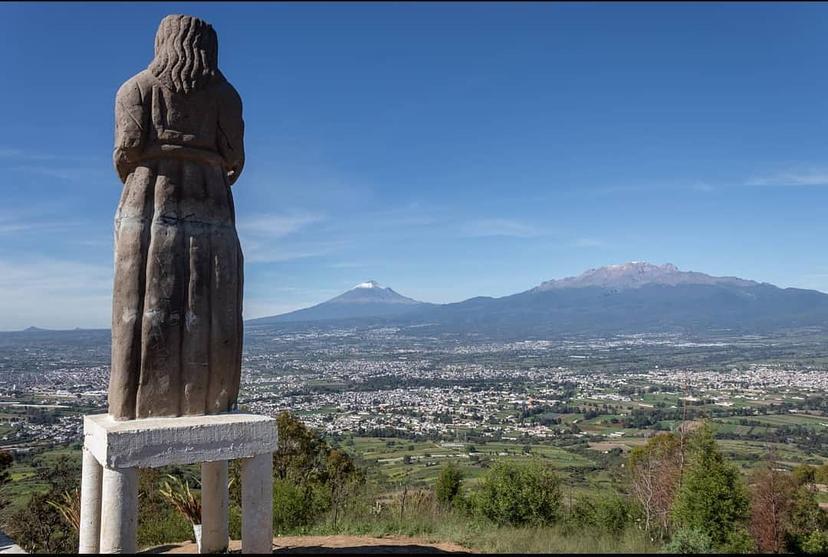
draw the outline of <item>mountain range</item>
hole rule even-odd
[[[717,277],[698,272],[680,270],[673,264],[656,265],[644,262],[631,262],[588,270],[578,276],[546,281],[526,291],[498,298],[478,297],[451,304],[430,304],[406,297],[373,281],[363,283],[332,299],[312,307],[280,315],[251,320],[250,325],[298,323],[338,323],[391,324],[406,327],[416,326],[423,334],[435,334],[443,332],[468,333],[514,338],[527,338],[557,334],[611,334],[638,332],[681,332],[725,330],[744,333],[768,332],[801,327],[828,327],[828,294],[812,290],[785,288],[735,277]]]

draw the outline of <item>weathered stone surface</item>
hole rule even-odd
[[[173,418],[152,418],[137,420],[119,421],[106,414],[84,416],[84,445],[103,466],[109,468],[145,468],[176,464],[187,464],[246,458],[262,454],[271,454],[277,448],[277,428],[275,419],[265,416],[232,413],[217,415],[193,416]]]
[[[124,187],[115,220],[115,271],[112,324],[112,364],[109,389],[109,413],[116,419],[212,414],[235,409],[239,387],[242,343],[242,316],[243,258],[236,231],[231,187],[244,166],[242,104],[239,96],[217,67],[217,37],[211,25],[194,17],[176,15],[163,18],[155,40],[155,58],[147,68],[124,83],[116,95],[114,165]]]

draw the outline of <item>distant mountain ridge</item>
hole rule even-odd
[[[465,333],[514,338],[527,338],[570,333],[585,334],[615,334],[637,332],[696,331],[725,330],[755,333],[802,327],[828,328],[828,294],[812,290],[785,288],[735,277],[717,277],[698,272],[682,271],[672,264],[655,265],[646,262],[636,261],[588,270],[578,276],[546,281],[526,291],[498,298],[478,297],[451,304],[430,304],[411,299],[371,281],[361,284],[339,296],[316,306],[282,315],[253,320],[251,324],[350,320],[365,324],[381,323],[403,327],[416,327],[418,334]]]
[[[607,266],[588,270],[578,276],[546,281],[533,290],[541,291],[553,289],[568,288],[596,287],[621,289],[626,288],[635,288],[648,284],[659,284],[672,286],[684,284],[732,285],[745,287],[758,285],[758,282],[732,277],[715,277],[703,273],[688,271],[680,271],[675,265],[668,263],[660,266],[645,262],[635,261],[623,264]]]

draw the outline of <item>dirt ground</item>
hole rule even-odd
[[[421,539],[404,537],[386,537],[380,538],[336,535],[338,536],[290,536],[274,538],[274,553],[279,554],[347,553],[370,554],[392,554],[411,553],[430,554],[469,553],[468,549],[452,543],[431,543]],[[146,550],[141,553],[197,553],[196,543],[187,542],[179,544],[170,544]],[[229,552],[240,552],[241,542],[233,539],[230,543]]]

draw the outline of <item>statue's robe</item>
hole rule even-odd
[[[115,165],[124,186],[115,219],[115,270],[112,323],[112,357],[109,390],[109,414],[118,419],[210,414],[236,409],[239,388],[242,345],[242,300],[243,260],[235,225],[234,205],[230,187],[241,171],[244,161],[242,106],[238,94],[220,73],[200,89],[183,94],[165,86],[147,69],[125,82],[116,95]]]

